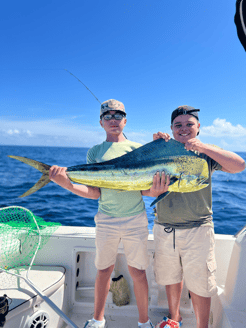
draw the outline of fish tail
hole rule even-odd
[[[20,197],[19,195],[20,198],[25,197],[32,194],[46,185],[51,181],[49,178],[49,170],[51,166],[31,159],[25,157],[8,155],[8,157],[18,160],[33,167],[38,170],[43,174],[37,183],[31,188],[23,194]]]

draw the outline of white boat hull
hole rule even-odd
[[[94,295],[94,284],[97,271],[94,264],[95,254],[95,228],[83,227],[66,227],[62,226],[51,237],[45,247],[38,252],[35,262],[36,265],[51,266],[55,271],[59,267],[65,267],[64,281],[55,288],[53,283],[53,291],[50,295],[53,302],[65,312],[78,327],[83,327],[86,320],[90,319],[93,315]],[[237,328],[246,327],[246,302],[245,298],[246,292],[246,286],[239,296],[244,307],[237,316],[243,320],[243,324],[234,326],[228,318],[228,313],[233,313],[236,317],[234,305],[230,300],[229,294],[225,295],[225,285],[227,281],[227,273],[231,271],[230,275],[233,277],[233,271],[230,266],[231,255],[234,250],[235,237],[228,235],[216,235],[216,252],[218,293],[212,300],[212,304],[209,327]],[[16,306],[16,300],[22,298],[15,294],[13,290],[6,288],[1,283],[0,297],[5,293],[14,299],[7,317],[5,328],[31,328],[30,319],[39,311],[45,312],[50,318],[46,328],[60,328],[67,327],[55,312],[39,297],[34,296],[35,293],[28,290],[22,292],[33,296],[29,307],[20,311],[21,305]],[[131,293],[130,304],[119,308],[112,302],[112,293],[108,295],[105,312],[109,328],[132,327],[137,327],[138,315],[132,280],[128,272],[127,265],[124,254],[123,246],[120,242],[114,273],[112,277],[123,274],[128,283]],[[152,234],[149,234],[148,246],[150,264],[147,270],[147,277],[149,285],[149,315],[154,325],[168,313],[168,306],[165,287],[157,285],[154,278],[153,265],[154,243]],[[185,327],[196,328],[196,321],[191,301],[187,288],[184,283],[180,308]],[[43,280],[48,279],[40,274],[35,282],[39,288],[43,288]],[[239,251],[236,256],[245,256],[244,263],[246,263],[246,253]],[[234,274],[246,276],[246,271]],[[230,285],[231,294],[234,289]],[[17,321],[20,326],[15,326]],[[51,274],[47,270],[47,275]],[[0,275],[0,280],[3,272]]]

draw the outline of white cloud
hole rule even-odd
[[[19,145],[42,146],[81,147],[91,147],[96,144],[103,142],[106,136],[105,132],[96,121],[95,125],[85,125],[74,120],[73,116],[60,119],[53,119],[30,121],[24,121],[12,120],[0,117],[0,144],[5,145]],[[201,141],[207,143],[216,144],[225,149],[240,151],[245,151],[246,147],[246,129],[240,125],[235,126],[223,119],[216,118],[211,126],[201,128]],[[135,130],[126,126],[124,133],[128,139],[143,144],[152,141],[153,131],[145,130]]]
[[[19,130],[16,129],[14,130],[11,129],[6,132],[10,135],[17,134],[21,133],[19,131]]]
[[[45,146],[74,146],[89,147],[104,140],[105,140],[105,133],[101,127],[94,126],[90,125],[86,126],[76,124],[72,118],[66,118],[64,119],[53,119],[30,121],[9,120],[4,118],[0,118],[0,144],[30,145]]]
[[[235,126],[234,126],[229,122],[228,122],[224,119],[223,119],[218,118],[213,121],[213,125],[212,126],[202,127],[201,130],[201,135],[203,136],[218,137],[229,137],[233,138],[244,137],[246,136],[246,128],[239,124]]]
[[[48,146],[71,146],[90,147],[105,140],[106,135],[104,131],[97,122],[93,125],[86,125],[80,124],[74,121],[74,117],[69,117],[58,119],[53,119],[30,121],[22,121],[6,119],[0,117],[0,144],[4,144]],[[152,140],[152,133],[144,130],[138,131],[130,130],[126,129],[125,134],[128,139],[137,142],[144,144]]]
[[[7,135],[15,137],[18,136],[27,136],[31,137],[32,135],[31,131],[27,130],[23,130],[13,129],[6,130],[2,129],[2,133],[6,133]]]

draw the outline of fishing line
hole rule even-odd
[[[80,79],[68,70],[66,69],[62,69],[68,72],[69,74],[75,78],[87,89],[100,104],[101,104],[101,102],[93,93]],[[60,69],[45,69],[48,70],[62,70]],[[127,138],[123,132],[124,137],[127,139]],[[46,70],[44,69],[39,69],[42,70]]]
[[[101,102],[99,100],[92,92],[81,80],[72,73],[66,69],[63,69],[66,71],[71,75],[77,79],[80,83],[82,83],[83,86],[94,96],[97,101],[101,104]],[[124,137],[127,139],[126,135],[123,133]]]
[[[82,83],[83,86],[94,96],[97,101],[101,104],[101,102],[99,100],[92,92],[81,80],[72,73],[66,69],[63,69],[66,71],[71,75],[77,79],[80,83]]]
[[[99,100],[93,93],[81,80],[68,70],[66,69],[0,69],[0,71],[7,71],[11,70],[13,71],[20,70],[18,71],[23,70],[32,70],[30,71],[35,70],[33,71],[37,70],[46,71],[44,70],[48,71],[52,70],[55,71],[60,70],[64,70],[66,71],[80,82],[94,97],[101,105],[101,102]]]

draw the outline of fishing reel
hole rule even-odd
[[[5,293],[1,298],[0,296],[0,327],[4,327],[6,320],[6,315],[8,314],[9,310],[9,305],[12,301]],[[11,301],[9,304],[9,302],[8,299],[10,299]]]

